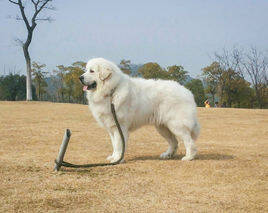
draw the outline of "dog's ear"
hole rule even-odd
[[[99,67],[99,79],[102,81],[108,80],[112,75],[113,70],[109,67]]]

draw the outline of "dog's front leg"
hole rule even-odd
[[[113,140],[112,138],[113,148],[113,154],[110,159],[109,159],[111,163],[118,161],[120,159],[122,151],[122,140],[119,132],[117,128],[113,128],[112,135]],[[125,149],[126,151],[128,136],[128,132],[125,128],[121,126],[122,131],[124,136],[125,144]],[[125,161],[124,160],[123,158],[121,162]]]
[[[113,144],[115,144],[114,140],[114,136],[112,132],[109,132],[110,137],[113,149],[113,152],[111,156],[110,154],[107,158],[108,161],[114,160],[113,159],[115,156],[115,145]]]

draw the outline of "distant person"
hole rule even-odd
[[[214,107],[216,108],[220,107],[218,105],[218,102],[215,102]]]
[[[222,102],[224,103],[220,106],[222,107],[226,107],[226,102]]]
[[[210,108],[210,104],[208,100],[208,98],[204,103],[206,108]]]

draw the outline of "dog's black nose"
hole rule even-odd
[[[79,79],[83,84],[84,77],[82,74],[79,78]]]

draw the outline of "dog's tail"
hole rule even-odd
[[[196,121],[191,133],[191,136],[194,141],[198,138],[200,131],[200,126],[198,122],[199,121]]]

